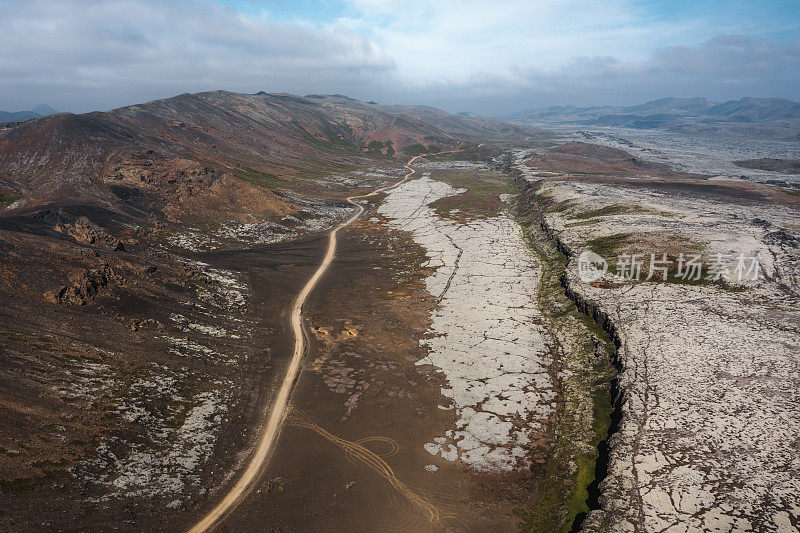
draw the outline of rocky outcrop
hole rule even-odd
[[[85,269],[74,274],[70,278],[70,283],[59,288],[45,293],[43,298],[52,303],[67,305],[85,305],[93,301],[101,289],[107,286],[114,280],[115,276],[113,269],[107,264],[104,264],[99,267],[94,269]]]
[[[123,242],[118,238],[110,234],[84,216],[77,219],[73,222],[64,222],[60,221],[54,226],[54,230],[59,233],[69,235],[79,243],[98,246],[115,251],[125,251]]]

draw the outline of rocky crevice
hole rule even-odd
[[[604,519],[602,500],[602,485],[608,474],[611,453],[614,443],[614,437],[620,429],[622,417],[622,407],[625,401],[625,392],[620,385],[620,377],[624,369],[620,351],[622,343],[619,332],[609,315],[598,303],[586,297],[580,290],[575,288],[565,270],[559,277],[559,282],[566,297],[575,304],[576,308],[603,329],[611,339],[613,347],[610,360],[616,374],[611,382],[609,392],[610,414],[610,423],[605,438],[600,441],[597,447],[598,456],[595,462],[594,478],[587,488],[588,497],[586,502],[589,509],[588,513],[578,516],[571,527],[572,531],[591,530],[601,530]],[[559,252],[569,261],[575,254],[568,244],[562,241],[545,220],[545,207],[537,201],[527,203],[524,207],[529,211],[532,223],[537,225]],[[530,199],[536,196],[539,186],[536,182],[532,183],[520,177],[513,168],[507,166],[504,170],[511,175],[512,179],[522,194],[522,199]]]
[[[792,292],[782,285],[798,265],[796,248],[772,242],[771,224],[790,234],[797,225],[797,213],[790,208],[751,197],[752,205],[704,196],[702,191],[688,190],[672,195],[623,182],[601,183],[528,169],[523,165],[527,152],[517,151],[508,160],[520,184],[527,223],[538,239],[559,244],[558,264],[551,266],[551,294],[562,290],[581,311],[605,328],[616,340],[618,428],[601,452],[608,460],[607,473],[598,462],[598,480],[590,503],[594,509],[581,525],[586,530],[664,531],[669,530],[745,530],[784,531],[797,523],[798,476],[793,443],[798,440],[796,355],[800,349],[797,340],[797,309]],[[707,258],[743,255],[759,257],[760,277],[732,286],[711,283],[637,282],[609,272],[599,284],[579,282],[575,262],[584,246],[609,258],[619,254],[622,245],[644,252],[701,250]],[[646,208],[637,214],[616,212],[611,205],[638,204]],[[603,413],[613,407],[606,402]],[[565,269],[566,257],[573,260]]]

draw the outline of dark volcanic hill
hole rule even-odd
[[[206,186],[222,175],[274,189],[286,188],[293,178],[317,178],[334,171],[359,165],[370,159],[389,159],[407,149],[429,147],[453,148],[465,143],[501,138],[510,139],[531,135],[526,129],[489,119],[455,116],[436,109],[365,104],[342,96],[300,96],[259,93],[254,95],[217,91],[197,94],[189,94],[109,111],[75,115],[65,113],[7,125],[0,131],[0,194],[19,199],[18,208],[27,208],[69,198],[96,201],[110,208],[119,201],[111,186],[135,187],[146,195],[163,196],[182,185],[183,168],[189,161],[201,166],[207,175]],[[141,174],[144,164],[155,176],[164,175],[161,184]],[[130,180],[130,172],[140,176]],[[199,195],[205,187],[196,187]]]
[[[778,172],[789,174],[800,174],[800,160],[769,158],[734,161],[734,164],[743,168],[748,168]]]
[[[677,175],[668,165],[643,160],[619,149],[582,142],[570,142],[533,154],[530,159],[528,165],[543,170],[559,172],[569,172],[582,174],[640,176],[644,175],[657,177],[669,175],[673,177]]]
[[[784,99],[772,98],[743,98],[738,101],[730,101],[715,105],[708,109],[708,115],[719,117],[738,122],[753,122],[790,119],[800,119],[800,103]]]

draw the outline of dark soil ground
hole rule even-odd
[[[311,346],[292,398],[292,412],[281,434],[276,453],[258,485],[221,527],[226,531],[278,531],[441,530],[446,528],[493,531],[517,529],[511,510],[525,495],[514,494],[515,480],[492,479],[471,475],[455,464],[429,455],[422,446],[453,425],[453,412],[440,409],[443,380],[432,367],[414,364],[426,354],[418,341],[426,332],[434,303],[424,287],[423,251],[405,236],[369,221],[369,212],[341,237],[338,258],[312,295],[306,308]],[[435,465],[439,471],[427,472],[425,465]]]
[[[50,230],[48,224],[4,222],[0,237],[0,302],[0,530],[17,531],[69,528],[81,523],[81,530],[174,530],[188,524],[247,458],[249,438],[256,433],[269,398],[283,374],[283,365],[292,348],[286,318],[292,298],[322,256],[324,235],[265,248],[197,256],[212,267],[236,270],[249,281],[250,299],[239,315],[219,315],[220,324],[234,318],[245,322],[252,334],[241,338],[209,338],[198,333],[177,330],[169,315],[187,312],[187,302],[199,302],[197,292],[207,283],[197,271],[174,260],[169,254],[137,244],[127,244],[127,251],[110,251],[97,244],[80,244]],[[218,431],[214,455],[198,467],[199,484],[186,487],[184,503],[178,508],[166,507],[175,496],[107,498],[109,489],[87,463],[96,459],[99,445],[110,442],[115,456],[124,458],[134,444],[148,444],[148,420],[128,421],[119,415],[119,400],[130,393],[131,384],[154,367],[177,373],[180,395],[187,397],[219,388],[222,381],[236,383],[227,398],[228,412]],[[107,263],[115,276],[82,305],[48,301],[43,294],[69,282],[66,273],[97,268]],[[237,365],[174,355],[163,337],[167,335],[200,342],[221,353],[237,355]],[[181,409],[169,397],[143,397],[139,406],[152,416]],[[86,365],[100,365],[103,370],[99,377],[85,373]],[[179,411],[173,423],[182,421]]]

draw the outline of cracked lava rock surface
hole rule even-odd
[[[538,194],[565,208],[551,210],[543,216],[545,225],[570,253],[566,284],[587,307],[608,318],[620,338],[621,425],[612,439],[608,473],[600,488],[600,509],[592,512],[582,526],[589,531],[796,531],[800,522],[800,402],[800,300],[797,282],[800,248],[796,247],[800,217],[795,207],[772,204],[756,206],[682,194],[667,194],[619,184],[581,183],[543,176],[517,164],[525,180],[539,183]],[[693,243],[709,254],[743,252],[760,254],[763,274],[759,280],[737,285],[641,283],[619,278],[611,268],[599,284],[580,282],[576,257],[598,239],[623,234],[640,249],[659,245],[658,236],[667,230],[678,242]],[[641,213],[600,216],[601,209],[626,203],[638,203]]]
[[[377,212],[389,219],[391,227],[410,232],[416,242],[426,249],[429,259],[428,266],[436,269],[426,280],[427,291],[440,303],[433,314],[429,336],[421,341],[429,348],[429,355],[416,364],[436,366],[446,377],[450,387],[442,389],[444,409],[455,409],[458,417],[455,427],[425,445],[427,451],[451,461],[460,460],[474,469],[482,471],[510,471],[526,465],[527,457],[524,447],[555,409],[555,393],[548,367],[552,362],[540,326],[541,318],[534,301],[539,275],[537,266],[515,222],[505,215],[461,223],[439,217],[429,204],[464,191],[425,176],[409,181],[391,192]]]

